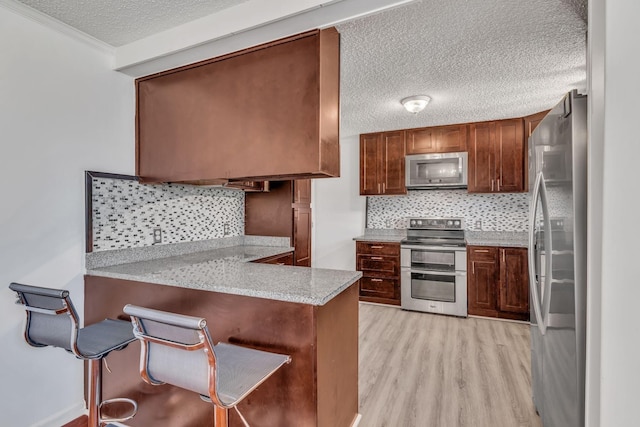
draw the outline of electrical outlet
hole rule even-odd
[[[162,232],[161,228],[154,228],[153,231],[153,243],[162,243]]]
[[[230,228],[229,223],[224,223],[223,226],[223,235],[226,236],[230,234]]]

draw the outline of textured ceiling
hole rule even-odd
[[[61,0],[19,0],[19,1],[115,47],[121,46],[168,29],[246,2],[247,0],[151,0],[120,1],[106,0],[79,0],[75,1]]]
[[[405,5],[338,25],[341,36],[341,136],[350,136],[368,132],[517,117],[548,109],[557,103],[564,93],[574,88],[586,88],[586,30],[587,0],[418,0]],[[21,0],[26,4],[116,47],[249,0],[136,0],[124,2],[107,0]],[[399,100],[410,95],[428,95],[433,99],[425,110],[415,115],[405,112]]]
[[[564,93],[573,88],[586,88],[586,24],[579,5],[587,1],[569,0],[423,0],[337,26],[341,34],[341,136],[348,136],[368,132],[516,117],[544,110],[556,104]],[[428,95],[433,99],[424,111],[414,115],[405,111],[399,101],[410,95]]]

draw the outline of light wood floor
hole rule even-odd
[[[359,399],[361,418],[360,427],[454,427],[458,426],[495,427],[542,426],[535,412],[531,396],[529,327],[525,324],[473,318],[463,319],[445,316],[403,311],[398,308],[360,303],[359,353]]]

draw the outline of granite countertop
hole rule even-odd
[[[528,245],[528,233],[526,232],[489,231],[465,231],[465,238],[467,245],[488,246],[513,247],[522,247],[526,248]]]
[[[406,238],[406,229],[374,229],[366,228],[364,234],[355,238],[352,240],[359,241],[395,242],[399,243],[402,240]]]
[[[249,262],[289,252],[294,248],[283,246],[265,246],[240,244],[238,245],[134,262],[88,268],[86,274],[90,275],[195,289],[314,305],[323,305],[359,279],[363,273],[356,271],[334,270],[264,264]]]

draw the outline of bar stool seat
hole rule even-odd
[[[140,367],[142,379],[153,385],[168,384],[196,392],[214,405],[214,427],[228,427],[228,409],[234,408],[244,423],[249,425],[235,406],[283,365],[291,361],[291,356],[257,350],[226,343],[220,343],[213,345],[205,319],[156,310],[130,305],[126,305],[122,311],[131,316],[135,336],[141,341],[141,352]]]
[[[130,323],[125,321],[109,319],[81,328],[78,325],[78,315],[69,297],[69,292],[65,290],[39,287],[15,283],[11,283],[9,288],[17,293],[18,298],[17,303],[24,306],[27,315],[24,337],[26,342],[33,347],[59,347],[73,354],[78,358],[89,362],[88,412],[88,427],[99,427],[111,422],[121,422],[132,418],[137,411],[137,402],[127,398],[117,398],[101,401],[102,361],[110,352],[120,350],[135,340]],[[132,408],[130,414],[116,418],[102,418],[100,414],[102,405],[115,402],[128,403]]]
[[[268,374],[276,371],[286,361],[288,356],[251,349],[225,343],[219,343],[214,346],[214,351],[217,359],[218,373],[217,393],[224,405],[233,405],[245,398],[248,394],[266,379]]]

